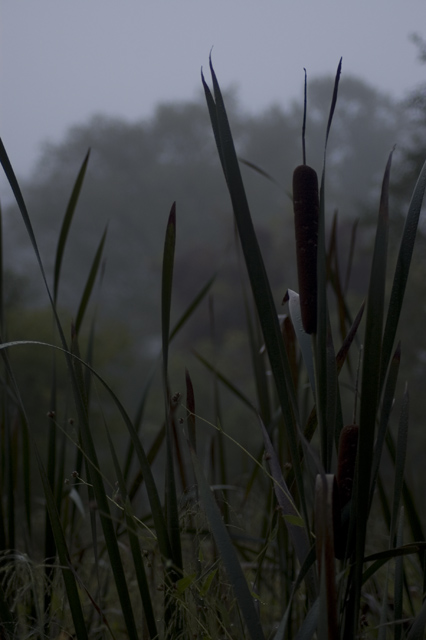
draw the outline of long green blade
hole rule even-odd
[[[61,268],[67,237],[78,201],[80,193],[83,183],[90,155],[90,148],[85,157],[80,169],[73,188],[67,207],[60,231],[56,254],[54,269],[54,278],[53,297],[56,304],[57,299],[60,275]]]
[[[313,337],[316,361],[316,402],[318,421],[320,433],[321,459],[326,474],[330,471],[332,446],[335,438],[335,428],[336,408],[339,401],[338,397],[337,374],[335,370],[329,375],[331,371],[330,364],[335,369],[334,358],[334,350],[329,323],[327,295],[327,275],[325,229],[325,187],[327,146],[336,104],[340,79],[342,60],[340,60],[336,74],[325,139],[323,167],[321,179],[318,230],[317,273],[317,334]]]
[[[106,226],[98,247],[89,273],[79,306],[75,323],[75,329],[77,334],[78,334],[89,302],[100,264],[107,232],[107,228]]]
[[[303,479],[298,448],[298,411],[291,371],[285,350],[279,325],[277,312],[253,224],[225,107],[217,79],[210,60],[210,67],[214,89],[214,99],[203,77],[202,79],[217,147],[232,203],[236,223],[252,290],[278,395],[283,415],[303,513],[307,521],[307,512]]]
[[[181,547],[179,517],[174,470],[172,422],[170,393],[168,381],[168,357],[170,326],[171,300],[172,296],[174,259],[176,236],[176,205],[174,202],[170,212],[166,232],[163,256],[162,283],[162,309],[161,313],[162,323],[163,380],[165,405],[166,439],[166,515],[170,541],[173,555],[172,559],[176,568],[182,569],[182,552]]]
[[[358,624],[357,616],[359,608],[362,580],[362,566],[365,546],[367,523],[370,504],[369,500],[376,417],[379,399],[379,392],[381,357],[381,348],[383,324],[386,274],[388,230],[388,213],[389,181],[392,156],[392,152],[388,160],[383,180],[376,235],[371,271],[367,303],[361,395],[360,423],[355,488],[354,486],[356,522],[356,558],[353,608],[355,632]]]
[[[422,205],[426,188],[426,162],[425,162],[417,180],[409,207],[402,236],[393,282],[383,338],[381,373],[381,387],[383,384],[384,380],[391,356],[406,288],[418,225]]]

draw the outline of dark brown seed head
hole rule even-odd
[[[337,480],[339,490],[340,504],[342,509],[348,503],[351,498],[355,470],[358,441],[359,426],[357,424],[345,425],[340,434],[338,457]]]
[[[304,330],[309,334],[316,332],[317,320],[317,258],[319,205],[318,186],[318,179],[315,170],[306,165],[300,165],[293,171],[293,201],[295,221],[296,249],[301,313]]]

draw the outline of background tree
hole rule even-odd
[[[103,229],[108,224],[105,275],[100,296],[103,321],[117,323],[129,334],[133,367],[123,383],[128,398],[134,403],[147,367],[160,348],[160,269],[165,225],[172,201],[177,201],[178,231],[174,291],[174,314],[180,313],[210,277],[219,269],[214,288],[216,331],[224,361],[238,374],[235,378],[243,387],[245,366],[241,327],[244,317],[238,268],[235,253],[232,211],[219,166],[204,98],[197,101],[175,104],[160,104],[150,119],[131,123],[100,115],[70,129],[61,143],[46,145],[33,174],[23,188],[48,273],[52,273],[58,232],[77,171],[89,146],[91,156],[63,267],[63,285],[58,302],[72,318]],[[286,288],[296,288],[291,180],[294,167],[301,162],[302,98],[286,107],[274,105],[259,115],[243,112],[235,96],[227,96],[228,111],[240,157],[262,168],[276,180],[276,185],[248,166],[241,164],[252,213],[279,310]],[[342,221],[350,221],[377,206],[380,180],[389,150],[399,137],[400,106],[359,79],[345,76],[341,83],[327,161],[327,218],[330,222],[336,207]],[[308,93],[307,147],[309,163],[321,172],[325,132],[333,79],[326,77],[309,80]],[[16,272],[26,275],[31,287],[31,307],[45,299],[21,221],[12,207],[6,213],[6,260]],[[188,346],[206,346],[210,339],[208,305],[191,322],[181,340],[187,358]],[[368,284],[362,280],[361,268],[359,290],[364,295]]]

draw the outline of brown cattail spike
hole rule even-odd
[[[342,430],[340,435],[338,457],[337,480],[339,491],[339,495],[341,508],[344,508],[351,498],[356,461],[358,441],[359,426],[356,423],[351,425],[346,425]]]
[[[346,554],[350,555],[354,549],[348,547],[348,537],[350,513],[350,502],[352,494],[356,463],[358,442],[359,427],[356,423],[344,426],[340,435],[339,444],[337,470],[336,476],[338,489],[339,505],[341,516],[340,526],[335,529],[334,545],[336,558],[343,559]]]
[[[316,333],[317,323],[317,258],[319,205],[318,186],[318,179],[315,170],[307,165],[300,165],[294,170],[293,179],[293,201],[295,220],[296,247],[300,301],[302,321],[305,332],[309,334]]]

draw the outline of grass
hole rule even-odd
[[[215,331],[212,276],[175,324],[171,325],[174,259],[179,221],[176,205],[172,204],[165,230],[161,298],[162,351],[147,380],[133,420],[110,385],[95,369],[97,312],[89,313],[96,282],[101,281],[106,228],[101,236],[71,329],[63,325],[57,307],[62,262],[89,159],[88,152],[76,179],[57,243],[53,287],[49,285],[27,208],[4,146],[0,143],[0,159],[31,241],[51,308],[52,340],[7,342],[6,310],[0,298],[2,372],[0,482],[0,626],[2,638],[222,638],[283,639],[422,638],[426,624],[426,575],[423,521],[404,476],[409,425],[409,389],[404,390],[396,434],[391,427],[391,412],[396,393],[401,353],[397,333],[426,183],[426,164],[419,177],[409,204],[387,305],[386,286],[389,276],[387,243],[392,152],[384,172],[366,303],[353,310],[347,288],[355,242],[352,246],[344,282],[339,268],[337,216],[330,225],[326,220],[326,158],[334,111],[338,107],[339,65],[330,107],[318,204],[318,236],[313,259],[298,259],[317,298],[315,321],[305,333],[299,293],[287,291],[288,315],[279,318],[254,228],[220,86],[210,62],[213,90],[202,77],[213,132],[234,214],[249,348],[253,373],[253,396],[249,398],[216,362],[201,353],[188,354],[185,398],[172,393],[168,378],[173,341],[202,304],[208,304],[213,344]],[[40,450],[13,366],[13,351],[26,348],[51,353],[51,387],[45,451]],[[223,429],[221,405],[222,389],[243,406],[264,441],[261,449],[254,453]],[[161,371],[164,404],[163,422],[148,450],[143,433],[146,404],[156,382],[156,369]],[[190,375],[194,356],[214,382],[215,423],[207,424],[197,403],[197,387]],[[106,397],[120,419],[120,441],[127,440],[123,455],[101,397]],[[353,420],[345,426],[343,370],[351,381]],[[228,471],[241,454],[245,460],[246,473],[239,485]],[[391,461],[392,492],[385,491],[383,457],[386,451]],[[66,406],[58,392],[63,361],[67,370],[68,398]],[[102,450],[93,429],[94,412],[102,425],[106,450]],[[200,434],[208,434],[208,458],[200,446]],[[340,434],[358,434],[339,449]],[[164,457],[161,473],[152,470],[160,454]],[[64,485],[71,459],[75,468]],[[34,464],[41,484],[33,481]],[[300,240],[297,252],[308,250]],[[331,225],[329,246],[325,231]],[[296,217],[304,212],[295,204]]]

